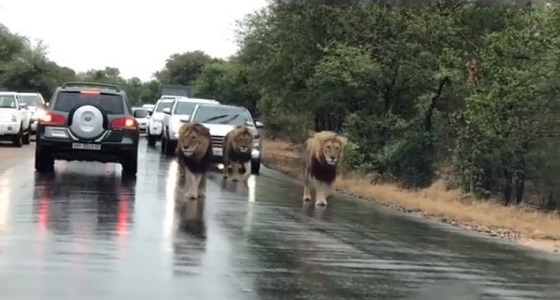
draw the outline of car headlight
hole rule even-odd
[[[175,122],[177,123],[173,123],[173,125],[171,127],[172,132],[177,133],[178,133],[179,130],[182,124],[181,122]]]

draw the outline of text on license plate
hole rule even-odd
[[[220,148],[213,148],[213,155],[217,156],[221,156],[222,154],[222,149]]]
[[[73,143],[72,146],[73,149],[90,150],[99,150],[101,149],[101,145],[99,144],[91,144],[77,143]]]

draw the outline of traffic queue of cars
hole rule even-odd
[[[258,174],[260,169],[262,144],[258,130],[263,127],[262,123],[253,119],[249,111],[242,106],[223,105],[218,100],[192,98],[177,96],[163,96],[153,105],[147,104],[142,107],[132,107],[125,92],[116,85],[86,82],[66,82],[56,89],[51,99],[50,103],[46,103],[40,94],[34,93],[0,92],[0,140],[7,140],[19,147],[30,142],[30,135],[36,132],[35,169],[38,173],[53,172],[55,160],[78,161],[113,162],[122,164],[123,175],[135,176],[138,168],[138,146],[141,133],[145,133],[149,146],[155,146],[159,140],[161,153],[165,155],[173,155],[178,142],[178,131],[182,123],[188,121],[202,124],[210,130],[212,141],[213,161],[218,164],[223,163],[222,145],[225,135],[237,126],[245,126],[253,133],[254,143],[251,155],[251,174]]]
[[[30,135],[36,131],[38,120],[45,114],[46,105],[44,100],[40,93],[36,93],[1,92],[0,93],[0,141],[8,141],[12,142],[14,146],[19,147],[30,143]]]
[[[254,143],[251,155],[251,173],[256,175],[260,173],[262,144],[259,133],[259,129],[263,127],[262,123],[253,119],[249,111],[245,108],[240,106],[224,105],[217,100],[209,99],[192,98],[175,96],[163,96],[156,103],[153,108],[153,112],[149,118],[146,132],[146,136],[148,140],[148,145],[155,146],[158,140],[161,143],[160,148],[162,154],[167,155],[173,155],[177,146],[178,134],[179,129],[182,123],[187,121],[199,123],[209,128],[212,137],[213,161],[220,165],[223,161],[222,144],[227,133],[237,126],[245,126],[249,128],[254,135]]]

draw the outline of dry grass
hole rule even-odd
[[[340,176],[337,180],[336,185],[337,189],[356,196],[373,200],[382,204],[410,212],[414,212],[468,229],[483,232],[493,236],[515,240],[527,245],[540,249],[559,252],[560,248],[560,215],[551,213],[542,213],[526,207],[506,207],[493,201],[480,201],[458,190],[448,190],[442,181],[438,181],[428,188],[419,190],[404,190],[392,184],[370,184],[369,180],[360,179],[349,176]],[[302,164],[298,161],[299,155],[293,146],[285,142],[268,140],[263,143],[263,161],[265,165],[297,178],[301,175]]]

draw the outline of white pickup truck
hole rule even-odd
[[[0,92],[0,140],[4,140],[11,141],[16,147],[20,147],[24,144],[30,144],[30,119],[31,113],[26,109],[27,105],[21,99],[17,92]]]

